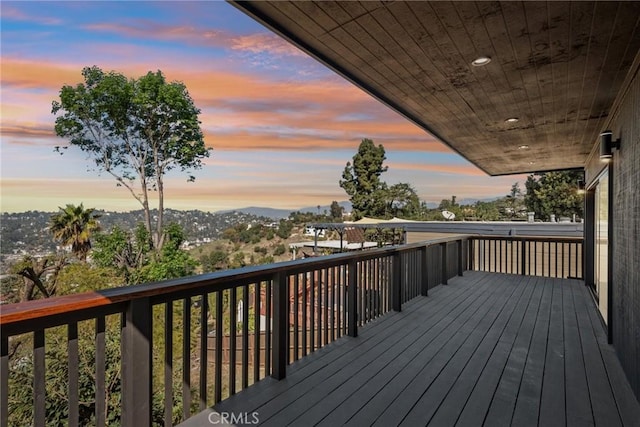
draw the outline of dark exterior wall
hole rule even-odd
[[[613,229],[611,240],[612,248],[611,271],[612,303],[612,342],[638,400],[640,400],[640,79],[639,68],[636,68],[634,77],[629,88],[614,114],[610,126],[615,138],[621,138],[621,149],[614,154],[611,176],[613,180],[612,209],[610,213]],[[594,146],[594,156],[587,166],[586,171],[587,183],[597,177],[604,166],[598,161]]]
[[[622,140],[621,148],[614,160],[613,169],[614,186],[613,201],[613,260],[613,342],[636,395],[640,399],[640,76],[636,74],[631,90],[627,95],[616,121],[615,132]]]

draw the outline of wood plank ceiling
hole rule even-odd
[[[494,175],[583,167],[592,148],[604,126],[612,105],[640,49],[640,1],[609,2],[515,1],[498,2],[352,1],[237,1],[232,4],[273,30],[432,134],[489,174]],[[470,63],[480,55],[492,58],[487,66],[477,67]],[[518,122],[505,122],[510,118],[517,118]]]

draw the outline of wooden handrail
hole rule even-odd
[[[163,296],[171,298],[176,294],[187,296],[195,296],[205,288],[210,292],[228,289],[255,280],[266,280],[278,273],[297,274],[313,269],[327,268],[339,265],[345,265],[351,260],[363,261],[427,246],[448,242],[468,239],[469,235],[458,235],[399,246],[386,247],[358,252],[335,254],[317,258],[309,258],[266,265],[246,267],[158,282],[127,286],[77,294],[61,296],[0,306],[0,327],[7,328],[22,322],[42,319],[109,306],[114,304],[125,303],[144,298],[156,297],[161,300]],[[91,314],[87,313],[86,319],[95,317]],[[66,324],[65,320],[61,319],[57,324]],[[57,326],[48,323],[46,327]]]

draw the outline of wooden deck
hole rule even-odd
[[[418,297],[404,305],[402,313],[391,313],[361,329],[357,338],[346,337],[289,366],[287,378],[281,381],[266,379],[185,422],[189,426],[211,426],[222,415],[240,416],[250,423],[256,419],[261,426],[310,425],[394,426],[398,425],[469,426],[640,426],[640,407],[606,338],[590,294],[581,281],[477,272],[470,272],[430,291],[429,297]]]

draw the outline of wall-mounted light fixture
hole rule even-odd
[[[614,141],[612,138],[612,131],[606,130],[600,134],[601,139],[600,146],[600,159],[604,161],[609,161],[613,156],[613,152],[611,151],[615,148],[619,150],[621,142],[619,138]]]
[[[585,192],[585,181],[582,179],[577,180],[578,194],[584,194]]]

